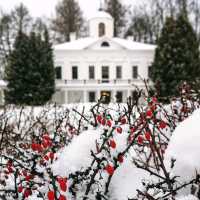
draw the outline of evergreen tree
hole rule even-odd
[[[5,97],[6,103],[18,104],[33,105],[41,105],[47,102],[51,97],[54,92],[55,85],[54,78],[54,68],[52,50],[50,42],[49,44],[48,34],[46,30],[44,38],[44,41],[40,35],[36,35],[33,31],[29,37],[20,31],[15,41],[14,48],[9,57],[8,64],[6,67],[5,78],[8,82],[8,88],[5,93]]]
[[[71,32],[75,32],[77,35],[80,34],[81,28],[82,24],[83,26],[83,21],[82,12],[77,1],[75,0],[63,0],[57,4],[56,9],[56,18],[52,20],[52,28],[55,32],[59,34],[56,38],[59,42],[71,41],[70,40],[70,34]]]
[[[197,82],[200,77],[200,65],[199,48],[199,44],[197,38],[189,21],[185,13],[179,15],[176,20],[172,18],[167,18],[167,19],[158,42],[154,60],[152,67],[152,76],[153,80],[158,87],[159,85],[160,94],[158,94],[162,97],[178,95],[178,86],[184,81],[191,83]]]
[[[125,26],[126,22],[126,14],[127,10],[125,6],[122,4],[121,4],[119,0],[108,0],[106,6],[106,10],[109,14],[110,13],[114,20],[114,35],[115,37],[120,35],[121,31],[121,29]]]

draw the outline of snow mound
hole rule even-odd
[[[170,142],[165,154],[165,161],[168,167],[170,166],[171,160],[171,159],[175,159],[176,160],[174,168],[172,169],[169,168],[168,170],[171,170],[172,175],[176,175],[180,176],[182,181],[188,181],[195,177],[196,171],[200,173],[200,118],[200,109],[198,109],[188,118],[184,121],[177,127],[172,135]]]
[[[95,143],[96,140],[99,140],[100,136],[100,131],[90,130],[91,131],[86,131],[81,133],[80,135],[73,139],[72,143],[68,146],[64,148],[62,152],[61,151],[59,156],[58,154],[58,159],[52,166],[52,168],[55,174],[63,176],[67,176],[71,173],[73,173],[79,170],[84,167],[88,167],[91,164],[92,160],[91,154],[91,150],[95,151],[96,148]]]
[[[149,177],[148,173],[143,170],[139,169],[136,168],[131,161],[132,160],[126,160],[126,162],[121,166],[119,168],[115,173],[111,181],[110,191],[111,197],[112,200],[127,200],[128,198],[132,198],[136,196],[137,194],[137,189],[141,189],[141,191],[143,187],[142,184],[142,180],[148,177],[149,179]]]
[[[192,195],[190,195],[176,199],[179,200],[198,200],[198,198]]]

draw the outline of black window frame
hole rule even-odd
[[[77,80],[78,78],[78,66],[72,66],[72,78],[73,80]]]
[[[89,79],[93,79],[91,80],[95,79],[95,67],[92,65],[90,65],[89,68]]]
[[[91,103],[96,101],[96,92],[94,91],[89,91],[88,94],[88,101]],[[91,95],[92,94],[95,96],[91,97]]]
[[[109,66],[102,66],[101,70],[102,74],[102,80],[109,80],[110,77]],[[104,75],[105,71],[107,71],[107,77],[106,75],[105,73]],[[103,71],[103,69],[104,69],[104,70]],[[108,70],[105,70],[106,69]]]
[[[117,67],[116,65],[116,79],[122,79],[122,66],[118,65]]]
[[[138,77],[138,67],[139,66],[136,65],[132,66],[132,77],[133,79],[137,79]]]
[[[116,94],[116,102],[118,103],[122,103],[123,101],[123,91],[117,91]]]
[[[98,32],[99,37],[100,37],[104,36],[106,32],[106,28],[105,23],[101,22],[100,22],[98,26],[98,28],[99,34]]]

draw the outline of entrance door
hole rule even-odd
[[[111,91],[101,91],[101,101],[106,104],[110,103],[111,99]]]

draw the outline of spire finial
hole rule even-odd
[[[104,0],[100,0],[100,4],[99,11],[103,11],[104,9]]]

